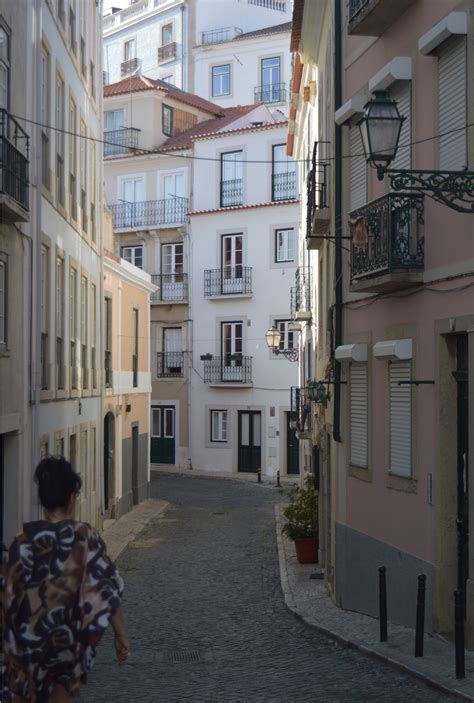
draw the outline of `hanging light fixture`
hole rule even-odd
[[[405,118],[400,115],[396,101],[390,99],[386,91],[375,91],[374,96],[365,106],[363,116],[359,124],[361,137],[366,159],[370,165],[377,169],[378,178],[382,180],[384,176],[384,171],[393,160],[397,151],[402,125]]]

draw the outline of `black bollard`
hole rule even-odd
[[[386,567],[379,567],[379,608],[380,630],[380,642],[387,642],[387,602],[386,579]]]
[[[418,577],[417,605],[416,616],[416,628],[415,651],[415,657],[423,657],[424,635],[425,611],[426,576],[423,574]]]
[[[278,469],[277,474],[277,487],[281,487],[280,480],[280,472]]]
[[[455,652],[456,674],[456,679],[465,679],[465,658],[464,635],[464,613],[463,594],[459,589],[454,592],[455,608]]]
[[[259,483],[263,482],[261,480],[261,469],[258,469],[257,471],[257,475],[258,483]]]

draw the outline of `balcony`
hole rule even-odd
[[[157,352],[157,376],[162,378],[179,377],[184,377],[184,352]]]
[[[351,233],[351,291],[391,291],[422,283],[424,263],[424,238],[423,234],[424,214],[424,194],[390,193],[350,213]]]
[[[226,207],[239,206],[243,204],[243,179],[236,179],[234,180],[220,181],[220,207]]]
[[[290,308],[292,318],[298,320],[309,320],[312,318],[311,303],[311,279],[309,267],[300,267],[296,270],[295,277],[295,286],[291,288],[290,294],[291,294]]]
[[[286,12],[287,8],[287,2],[280,0],[247,0],[248,4],[275,11]]]
[[[321,236],[327,234],[330,226],[331,214],[328,201],[327,190],[329,170],[329,164],[317,160],[317,156],[318,142],[314,144],[312,159],[312,165],[307,177],[307,195],[306,240],[307,248],[311,250],[318,249],[322,242]]]
[[[133,152],[138,146],[138,135],[141,130],[136,128],[119,128],[121,129],[104,131],[104,157],[117,156],[128,154]]]
[[[290,171],[283,173],[276,173],[272,175],[272,201],[275,202],[296,199],[297,195],[296,190],[296,171]]]
[[[145,201],[134,203],[123,202],[109,206],[113,217],[113,227],[115,231],[120,230],[133,230],[167,226],[172,227],[184,224],[188,210],[188,198],[176,197],[162,200]]]
[[[126,23],[136,21],[139,15],[143,15],[152,11],[156,8],[163,4],[171,4],[171,0],[136,0],[134,3],[114,13],[108,15],[104,17],[102,27],[104,34]]]
[[[121,63],[121,78],[129,76],[132,74],[138,75],[140,66],[140,61],[137,56],[133,58],[125,61]]]
[[[172,42],[158,48],[158,63],[162,63],[167,62],[173,60],[177,58],[177,42]]]
[[[0,108],[0,222],[27,222],[29,218],[29,139],[27,134],[16,120],[12,118],[6,110]]]
[[[295,423],[297,432],[298,439],[311,439],[311,428],[312,422],[311,403],[306,388],[295,387],[291,387],[290,392],[290,422]]]
[[[241,34],[242,34],[242,29],[235,27],[228,27],[226,28],[221,28],[213,30],[202,32],[202,44],[210,44],[230,41]]]
[[[188,300],[188,274],[182,273],[173,273],[171,274],[159,274],[151,276],[152,283],[160,289],[151,295],[151,303],[186,303]]]
[[[257,103],[261,102],[268,103],[279,103],[286,102],[287,98],[286,83],[278,83],[276,84],[256,86],[254,89],[254,102]]]
[[[349,0],[349,13],[348,34],[352,35],[375,36],[380,36],[413,4],[414,0],[398,0],[395,2],[392,0]]]
[[[240,354],[232,354],[219,357],[213,357],[208,359],[204,359],[204,383],[211,385],[222,386],[252,386],[252,357],[243,356]]]
[[[214,297],[238,295],[239,296],[252,296],[252,267],[247,267],[240,265],[234,267],[226,266],[220,269],[204,270],[204,297]]]

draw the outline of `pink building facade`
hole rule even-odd
[[[427,629],[449,635],[453,633],[454,590],[463,591],[469,647],[474,647],[474,441],[474,382],[474,213],[462,214],[418,191],[391,192],[389,178],[379,182],[376,171],[365,164],[358,126],[366,102],[375,90],[385,90],[396,101],[405,120],[393,169],[474,170],[474,130],[466,127],[474,122],[474,19],[473,2],[418,0],[394,2],[381,0],[343,1],[342,58],[342,100],[334,118],[341,129],[343,158],[342,175],[342,216],[344,235],[352,229],[353,238],[342,251],[342,343],[335,349],[336,362],[341,364],[341,443],[337,443],[337,466],[334,471],[335,515],[335,597],[341,607],[377,615],[378,566],[387,567],[389,620],[413,627],[418,574],[427,575]],[[361,217],[366,232],[355,240],[355,223]]]

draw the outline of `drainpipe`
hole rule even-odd
[[[185,77],[185,65],[184,54],[185,46],[184,39],[185,31],[184,33],[185,11],[185,7],[184,4],[181,8],[181,65],[182,77],[181,81],[182,85],[182,89],[189,92],[189,88],[187,84],[188,76]]]
[[[342,304],[343,285],[342,270],[342,192],[342,128],[336,124],[335,131],[335,236],[335,347],[342,345],[342,334],[343,324],[342,315],[343,311]],[[335,111],[342,105],[342,34],[343,28],[342,23],[341,0],[336,0],[335,5],[335,70],[334,87]],[[341,363],[335,359],[333,437],[334,441],[341,442],[340,426],[341,414]]]

